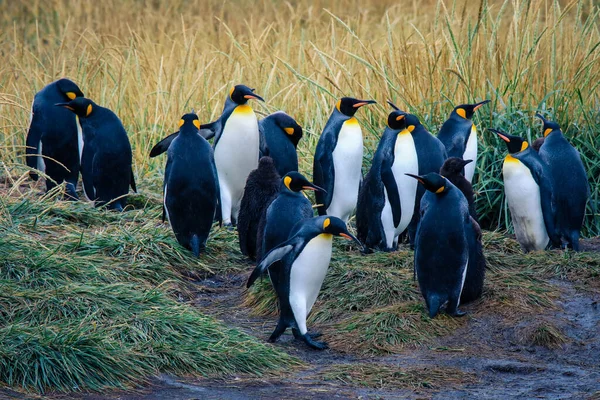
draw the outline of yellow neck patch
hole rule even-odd
[[[200,129],[200,125],[201,125],[199,120],[194,120],[193,122],[194,126],[195,126],[199,129]]]
[[[529,147],[529,145],[527,141],[525,141],[522,143],[521,150],[519,151],[523,151]]]
[[[398,133],[400,134],[398,135],[403,135],[410,134],[410,131],[406,128],[404,129]]]
[[[290,127],[286,128],[284,128],[284,131],[289,135],[293,135],[294,133],[294,128]]]
[[[86,115],[86,117],[90,115],[92,112],[92,106],[90,103],[87,108]]]
[[[553,130],[551,128],[547,128],[544,132],[543,134],[544,136],[545,137],[550,134]]]
[[[347,125],[358,125],[358,122],[356,118],[352,117],[351,118],[345,121],[344,124]]]
[[[236,107],[233,113],[236,114],[238,114],[249,115],[253,113],[253,110],[249,105],[245,104],[244,105],[240,105]]]
[[[76,98],[76,94],[73,92],[67,92],[66,94],[68,98],[72,100]]]
[[[323,223],[323,229],[326,229],[331,223],[330,218],[326,218]]]
[[[291,190],[290,185],[290,184],[292,180],[292,178],[288,176],[287,175],[284,179],[284,184],[287,188]]]
[[[332,239],[332,234],[322,233],[324,234],[320,234],[319,237],[325,239]]]
[[[505,163],[515,163],[521,162],[518,159],[509,154],[505,158]]]
[[[456,113],[463,118],[467,119],[466,115],[466,111],[462,108],[460,108],[456,110]]]
[[[441,193],[445,190],[445,186],[440,187],[439,189],[437,189],[435,193],[437,194]]]

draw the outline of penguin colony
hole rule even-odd
[[[471,184],[477,161],[478,131],[471,117],[490,100],[456,106],[436,137],[426,130],[417,117],[388,102],[392,109],[365,179],[362,175],[363,143],[362,129],[355,115],[360,108],[376,102],[345,97],[337,101],[319,139],[314,156],[313,183],[299,173],[296,148],[303,135],[302,127],[290,116],[280,111],[258,120],[249,100],[265,101],[246,85],[236,85],[228,93],[221,116],[214,122],[202,124],[194,112],[181,116],[178,130],[152,147],[150,158],[167,152],[163,189],[163,221],[168,220],[179,243],[198,256],[204,251],[214,222],[237,227],[241,252],[257,263],[246,284],[249,288],[264,272],[268,274],[279,301],[279,319],[269,341],[273,342],[290,327],[295,338],[315,349],[326,349],[328,344],[316,340],[321,334],[308,331],[306,320],[318,296],[332,257],[332,238],[336,235],[355,242],[362,253],[395,251],[406,233],[414,253],[414,272],[431,318],[443,311],[452,316],[464,315],[459,306],[482,296],[486,265]],[[62,78],[44,87],[33,99],[31,124],[26,138],[26,160],[32,180],[44,173],[47,191],[64,182],[66,200],[77,200],[76,186],[81,172],[84,195],[97,206],[122,211],[130,187],[136,192],[130,143],[120,119],[111,111],[86,98],[75,82]],[[578,151],[566,140],[558,124],[537,114],[543,124],[541,137],[531,147],[524,138],[489,128],[509,150],[503,162],[504,191],[518,243],[525,252],[567,247],[577,251],[590,186]],[[357,238],[348,231],[347,222],[355,214]],[[317,204],[313,205],[303,191],[314,191]]]

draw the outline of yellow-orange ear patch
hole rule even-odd
[[[196,126],[196,128],[200,129],[200,127],[201,125],[199,120],[197,119],[193,121],[194,126]]]
[[[284,179],[284,184],[287,188],[291,190],[290,186],[292,179],[291,177],[287,176]]]
[[[86,111],[86,117],[90,115],[92,111],[92,107],[93,108],[91,104],[89,104]]]
[[[519,151],[523,151],[529,147],[529,145],[527,141],[525,141],[522,143],[521,150]]]
[[[441,193],[445,190],[445,186],[442,186],[438,189],[437,189],[435,193],[437,194]]]
[[[235,89],[235,87],[232,87],[230,90],[229,94],[230,98],[231,98]]]
[[[336,105],[336,109],[341,112],[340,108],[341,106],[341,99],[337,101]]]
[[[182,119],[180,119],[178,125],[178,127],[180,127],[186,122]]]
[[[411,132],[415,129],[415,125],[411,125],[407,127],[407,129],[410,133]]]
[[[326,229],[331,223],[330,218],[326,218],[323,223],[323,229]]]
[[[550,134],[553,130],[554,129],[548,128],[544,131],[543,136],[544,134],[544,138],[545,137]]]
[[[68,98],[72,100],[76,98],[76,94],[73,92],[67,92],[66,94]]]
[[[294,128],[290,127],[286,127],[288,128],[284,128],[284,131],[289,135],[293,135],[294,133]]]
[[[466,111],[462,108],[460,108],[456,110],[456,113],[463,118],[467,119],[466,118]]]

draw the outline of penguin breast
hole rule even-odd
[[[409,173],[415,175],[419,175],[418,164],[418,158],[414,141],[412,135],[406,130],[397,135],[394,151],[394,162],[392,166],[392,171],[398,188],[401,208],[401,219],[399,224],[396,228],[396,235],[400,235],[406,228],[412,219],[413,215],[418,181],[415,179],[404,174]]]
[[[465,171],[465,178],[471,183],[474,175],[476,165],[478,149],[477,132],[476,125],[473,123],[471,127],[470,133],[465,147],[465,151],[462,158],[466,160],[470,159],[474,161],[470,163],[464,167]]]

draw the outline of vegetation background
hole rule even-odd
[[[376,99],[379,104],[362,109],[357,115],[364,129],[366,150],[363,166],[366,171],[389,112],[386,99],[417,115],[434,135],[455,105],[487,99],[493,102],[477,112],[480,152],[474,184],[478,209],[486,229],[510,229],[510,217],[504,200],[501,169],[506,147],[484,129],[491,126],[533,140],[542,133],[535,111],[559,122],[569,141],[580,150],[592,189],[584,232],[587,237],[599,235],[600,131],[600,9],[594,0],[484,0],[476,1],[308,0],[286,1],[265,0],[81,1],[67,0],[23,1],[0,0],[0,166],[5,183],[0,205],[0,382],[37,391],[125,386],[158,371],[212,375],[228,372],[258,372],[298,363],[290,357],[180,303],[190,298],[188,281],[209,274],[243,270],[233,234],[217,230],[207,256],[198,263],[176,245],[168,227],[158,224],[164,158],[148,159],[149,150],[158,140],[175,130],[180,115],[194,109],[205,123],[217,118],[230,87],[240,82],[255,88],[267,103],[252,103],[260,115],[284,109],[304,127],[305,136],[299,144],[300,169],[310,177],[314,147],[338,96]],[[52,195],[39,199],[40,186],[30,189],[22,156],[33,95],[46,84],[60,77],[71,77],[92,100],[117,112],[129,133],[134,153],[134,169],[142,195],[132,198],[135,210],[122,217],[94,210],[89,205],[53,203]],[[410,281],[409,254],[395,262],[384,256],[374,261],[408,269],[400,274],[370,270],[353,277],[368,282],[352,294],[372,302],[357,309],[388,305],[391,298],[408,290],[409,306],[403,305],[392,317],[408,314],[412,324],[429,332],[444,332],[453,323],[443,321],[422,328],[417,294]],[[496,296],[508,282],[523,284],[526,308],[552,304],[540,276],[571,276],[549,259],[526,258],[527,265],[543,267],[543,275],[528,269],[523,276],[496,272]],[[328,287],[332,295],[349,286],[346,270],[335,269]],[[492,257],[490,262],[517,268],[523,261],[513,243],[495,250],[515,256],[514,264]],[[315,319],[328,320],[345,306],[326,303]],[[573,265],[592,266],[597,279],[598,263],[582,255]],[[382,290],[365,277],[388,284],[381,298],[367,299],[373,292]],[[272,305],[272,296],[250,298],[256,308]],[[413,338],[384,336],[386,349]],[[496,233],[486,243],[505,243]],[[217,343],[223,348],[201,347],[198,343]],[[383,340],[380,331],[370,333],[372,340]],[[359,258],[339,260],[360,266]],[[382,314],[372,313],[364,318],[380,318]],[[132,315],[145,318],[132,324]],[[239,352],[238,342],[249,343]]]

